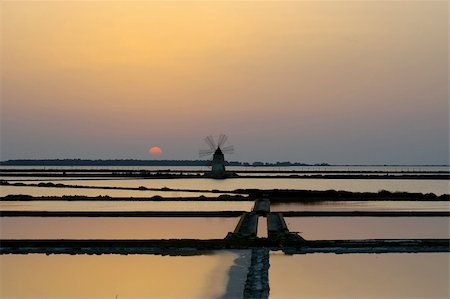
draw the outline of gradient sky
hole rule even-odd
[[[278,161],[323,162],[342,164],[449,164],[448,1],[395,2],[391,1],[312,2],[302,1],[233,2],[81,1],[4,1],[0,3],[1,33],[1,160],[28,158],[76,158],[197,159],[199,148],[206,148],[205,135],[227,133],[236,153],[227,159],[242,161]],[[156,157],[149,156],[148,148],[160,145],[164,154]]]

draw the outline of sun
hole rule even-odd
[[[150,151],[148,151],[150,155],[161,155],[162,153],[162,149],[158,146],[153,146],[148,150]]]

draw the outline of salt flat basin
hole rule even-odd
[[[333,254],[312,254],[287,256],[276,253],[270,255],[270,266],[269,270],[270,284],[270,299],[310,298],[423,298],[449,298],[448,282],[450,277],[449,272],[449,263],[450,253],[444,253],[358,254],[337,255]]]
[[[270,208],[272,212],[281,211],[450,211],[450,202],[446,201],[318,201],[316,202],[288,203],[272,203]]]
[[[69,185],[104,186],[129,187],[136,188],[143,186],[149,188],[162,188],[166,187],[174,189],[209,190],[215,189],[219,190],[230,191],[237,189],[293,189],[316,190],[341,190],[355,192],[377,192],[381,190],[385,190],[393,192],[399,191],[406,192],[435,193],[436,195],[449,194],[448,180],[400,180],[378,179],[312,179],[290,178],[237,178],[221,180],[215,180],[207,178],[192,178],[190,179],[132,179],[98,180],[68,180],[62,181],[54,180],[42,181],[46,182],[61,183]],[[152,192],[150,191],[142,191],[140,196],[145,192]],[[110,190],[113,191],[122,191],[120,190]]]
[[[445,239],[450,238],[450,219],[447,217],[284,217],[290,231],[300,232],[301,236],[309,240],[359,239],[371,239],[434,238],[441,238]]]
[[[206,202],[200,201],[114,201],[110,200],[100,201],[55,201],[0,201],[0,211],[251,211],[254,204],[252,201],[238,202],[232,201],[228,202],[224,201],[210,201]]]
[[[237,224],[239,218],[178,218],[174,217],[152,218],[100,217],[102,218],[78,217],[0,217],[0,235],[2,239],[179,239],[183,238],[198,239],[207,239],[224,238],[228,232],[232,232]]]
[[[19,194],[24,195],[29,195],[38,197],[41,196],[77,196],[75,195],[84,196],[89,196],[93,197],[100,196],[123,197],[146,197],[146,198],[155,196],[170,197],[188,197],[209,196],[217,196],[222,195],[217,193],[201,192],[188,192],[166,191],[131,190],[98,189],[74,188],[37,187],[29,186],[0,186],[0,196],[15,195]]]
[[[41,254],[15,255],[0,255],[1,298],[45,298],[49,299],[72,298],[89,298],[93,299],[136,298],[217,298],[225,293],[228,281],[228,272],[239,253],[231,251],[216,251],[207,255],[191,256],[121,255],[101,255],[97,256],[81,255],[52,255],[48,256]]]

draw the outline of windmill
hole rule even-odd
[[[204,140],[208,145],[210,149],[199,150],[199,157],[204,157],[212,155],[211,167],[211,176],[214,178],[221,179],[226,177],[225,165],[225,161],[224,154],[233,154],[234,150],[233,146],[230,145],[224,146],[228,139],[228,135],[221,134],[217,139],[217,143],[213,136],[207,136]]]

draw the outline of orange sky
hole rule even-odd
[[[158,145],[163,149],[165,159],[196,159],[203,137],[210,134],[228,133],[236,151],[231,160],[293,161],[343,163],[448,163],[448,6],[445,1],[401,2],[298,2],[286,1],[252,2],[62,1],[45,2],[5,1],[1,4],[1,159],[26,158],[149,158],[148,147]]]

